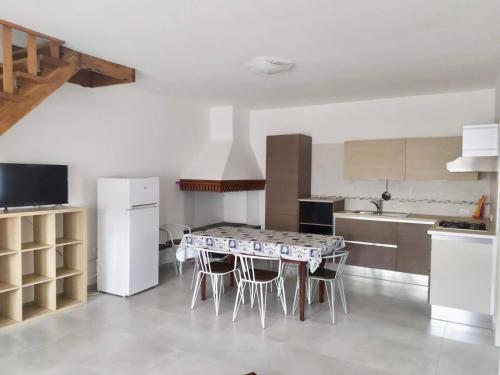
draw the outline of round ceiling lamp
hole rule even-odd
[[[295,64],[291,61],[284,59],[276,57],[264,56],[257,56],[250,61],[247,66],[251,71],[257,74],[264,75],[271,75],[289,71],[293,68]]]

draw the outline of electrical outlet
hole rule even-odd
[[[468,208],[462,208],[460,209],[459,210],[459,214],[462,216],[471,216],[471,210]]]

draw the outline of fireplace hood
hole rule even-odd
[[[190,191],[227,192],[258,190],[265,190],[265,181],[252,148],[248,142],[249,134],[249,112],[238,110],[229,105],[223,107],[214,107],[210,109],[210,139],[200,151],[196,160],[182,175],[179,182],[181,190]]]

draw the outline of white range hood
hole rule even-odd
[[[498,135],[498,124],[486,124],[484,125],[469,125],[463,127],[463,141],[462,156],[453,161],[447,163],[447,169],[451,172],[493,172],[498,170],[498,147],[499,142]]]

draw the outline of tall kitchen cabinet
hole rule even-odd
[[[311,196],[311,166],[312,140],[310,136],[299,134],[267,136],[266,165],[266,229],[289,231],[298,231],[298,199]]]

